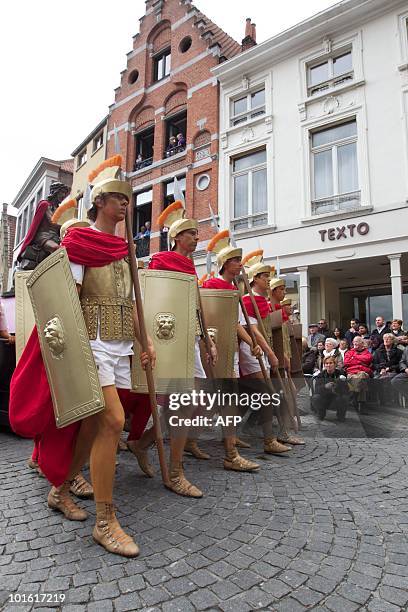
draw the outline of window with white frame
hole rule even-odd
[[[236,99],[231,101],[231,126],[235,126],[265,114],[265,89],[264,87],[244,95]]]
[[[353,209],[360,205],[360,196],[358,174],[357,149],[357,127],[356,118],[352,120],[314,131],[310,134],[311,150],[312,185],[313,192],[312,203],[312,214],[322,214],[328,212]]]
[[[86,163],[87,159],[87,153],[86,149],[84,149],[78,154],[77,161],[77,168],[79,168],[84,164]]]
[[[94,138],[93,143],[93,152],[97,151],[103,144],[103,131],[102,131]]]
[[[159,54],[154,57],[153,62],[153,80],[158,81],[164,78],[170,74],[171,68],[171,49],[169,48],[159,53]]]
[[[82,220],[85,211],[84,210],[84,199],[82,195],[81,197],[77,199],[77,218],[80,220]]]
[[[232,160],[233,205],[233,229],[248,229],[254,227],[265,225],[267,221],[267,161],[266,150],[262,149],[245,155]]]
[[[352,56],[352,50],[349,48],[338,52],[327,58],[317,60],[307,64],[307,75],[308,95],[312,96],[319,93],[349,81],[353,80],[354,76]]]
[[[30,225],[35,214],[36,202],[35,198],[34,198],[30,201],[28,217],[27,230]]]

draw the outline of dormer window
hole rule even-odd
[[[307,65],[308,96],[312,96],[331,88],[342,84],[353,79],[354,75],[351,49],[345,50],[343,50],[327,58],[323,61],[319,60]]]

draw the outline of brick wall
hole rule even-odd
[[[186,175],[186,212],[201,221],[209,217],[209,204],[217,212],[218,172],[218,119],[219,97],[218,87],[210,69],[219,63],[221,54],[230,57],[240,51],[239,45],[224,33],[201,13],[191,7],[189,1],[169,0],[147,4],[147,13],[141,20],[140,33],[134,37],[133,51],[128,54],[127,67],[121,74],[120,86],[115,90],[115,103],[111,106],[108,121],[107,157],[115,153],[113,127],[126,126],[117,133],[125,168],[135,192],[153,187],[153,196],[151,220],[153,233],[159,230],[156,221],[164,206],[164,181],[172,178],[175,174]],[[166,146],[166,118],[182,110],[187,110],[186,150],[173,158],[166,159],[164,153]],[[140,131],[154,125],[154,149],[153,164],[134,173],[135,156],[135,137]],[[154,81],[154,59],[156,54],[171,47],[171,75],[158,82]],[[200,241],[209,239],[213,231],[208,222],[201,222],[200,227]],[[208,188],[201,190],[196,187],[197,180],[204,173],[211,179]],[[179,44],[191,36],[191,47],[183,53]],[[159,249],[159,237],[151,239],[151,253]]]

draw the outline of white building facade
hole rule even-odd
[[[232,227],[239,246],[248,251],[263,248],[266,260],[286,275],[288,291],[299,305],[305,333],[309,322],[326,318],[331,326],[348,327],[350,319],[356,317],[373,327],[375,316],[381,314],[388,320],[395,317],[408,320],[408,3],[397,0],[345,0],[213,69],[220,83],[220,114],[219,205],[220,227]]]

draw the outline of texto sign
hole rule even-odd
[[[326,242],[326,238],[331,241],[346,239],[350,237],[354,237],[355,235],[366,236],[369,232],[369,224],[365,222],[362,222],[358,224],[349,224],[344,226],[334,227],[326,229],[318,230],[322,242]]]

